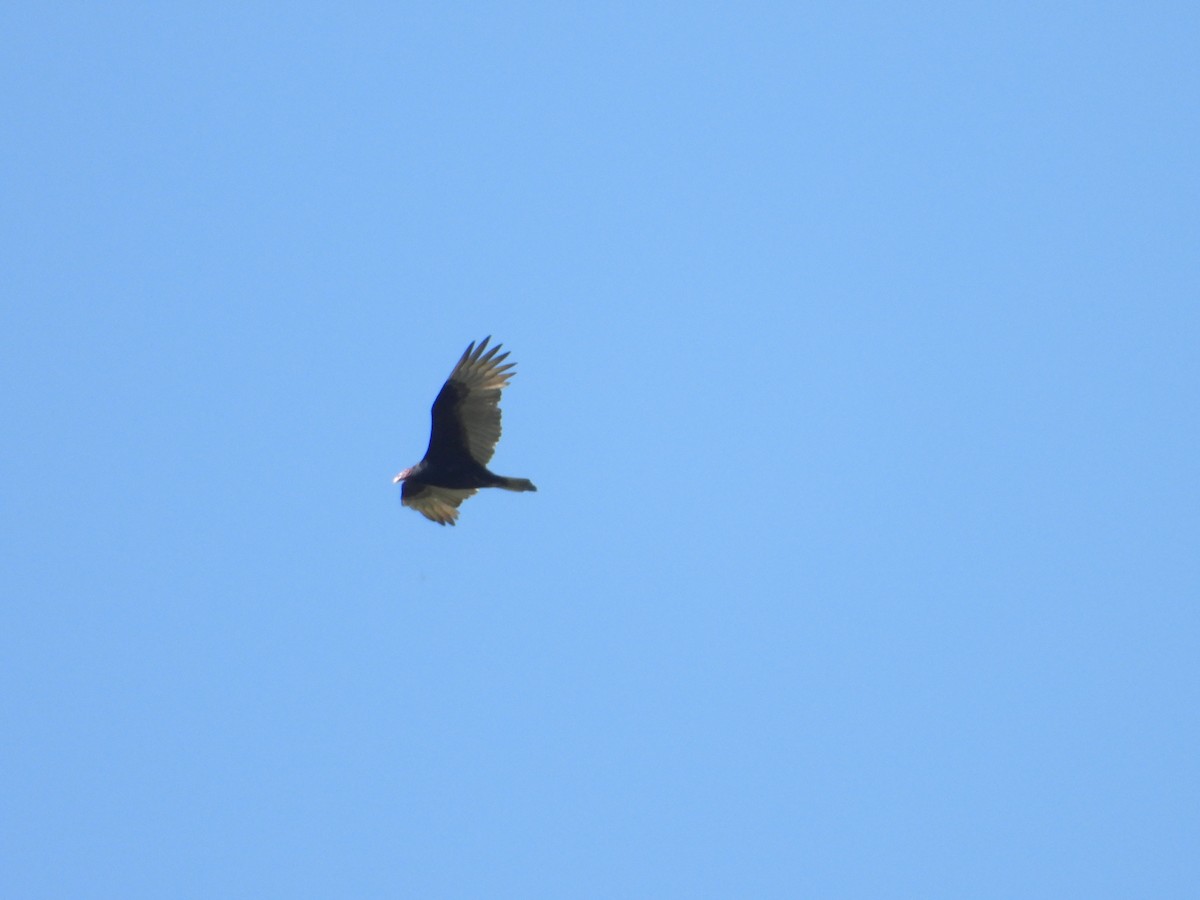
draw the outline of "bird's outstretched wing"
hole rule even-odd
[[[401,493],[402,503],[416,510],[429,519],[442,525],[455,525],[459,514],[458,507],[466,499],[476,493],[476,489],[452,489],[405,481]]]
[[[499,353],[502,345],[498,344],[488,349],[489,336],[477,345],[473,342],[469,345],[436,398],[431,410],[432,420],[431,438],[426,457],[448,460],[460,459],[464,453],[481,465],[486,465],[492,457],[501,433],[501,415],[499,404],[502,389],[507,386],[514,372],[515,363],[502,364],[509,352]]]

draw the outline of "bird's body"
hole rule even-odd
[[[513,363],[500,365],[509,353],[498,353],[501,344],[488,349],[488,337],[477,345],[473,342],[464,353],[436,398],[431,410],[432,424],[429,447],[422,461],[399,473],[393,481],[403,483],[401,501],[439,524],[455,524],[459,505],[480,488],[498,487],[514,491],[537,491],[529,479],[500,476],[487,469],[501,432],[499,403],[501,391],[512,376]]]

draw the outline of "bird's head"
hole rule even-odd
[[[413,472],[411,467],[403,470],[394,477],[393,481],[394,485],[403,482]]]

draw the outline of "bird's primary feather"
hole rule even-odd
[[[476,489],[454,489],[416,483],[406,480],[402,488],[402,503],[418,511],[431,520],[440,524],[455,524],[458,514],[458,506],[466,499],[476,493]]]

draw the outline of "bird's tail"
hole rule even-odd
[[[498,480],[497,486],[504,489],[517,492],[532,491],[537,491],[536,487],[529,479],[523,478],[516,478],[501,476],[497,476]]]

